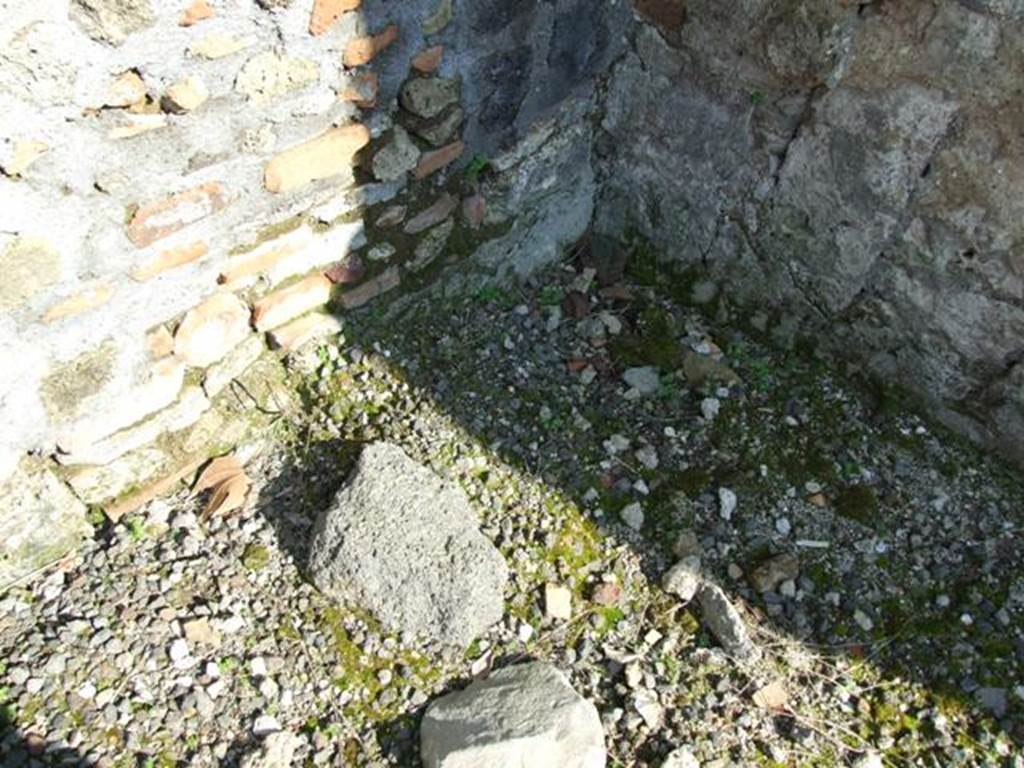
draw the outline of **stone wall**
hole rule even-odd
[[[670,261],[705,279],[694,298],[707,299],[717,287],[720,311],[772,333],[783,343],[802,333],[876,377],[920,396],[943,421],[1006,457],[1024,461],[1024,100],[1024,5],[1016,0],[885,0],[881,2],[753,0],[731,3],[702,0],[635,0],[643,21],[635,30],[629,52],[614,68],[601,128],[602,191],[597,228],[615,234],[641,234]]]
[[[309,341],[339,330],[346,314],[384,295],[419,288],[448,270],[477,278],[527,271],[553,258],[589,226],[595,191],[590,155],[596,80],[622,48],[629,7],[576,0],[406,0],[44,0],[0,3],[0,355],[0,587],[60,553],[85,533],[85,503],[98,505],[114,518],[192,474],[203,460],[244,440],[254,426],[228,385],[236,380],[265,397],[288,399],[277,359]]]
[[[44,0],[0,3],[0,478],[0,585],[64,551],[85,533],[86,504],[115,518],[189,477],[207,457],[233,448],[267,426],[251,403],[286,405],[291,394],[280,359],[342,326],[346,313],[420,289],[456,291],[548,264],[588,229],[646,242],[697,284],[693,298],[790,343],[798,334],[923,398],[946,423],[1008,457],[1024,460],[1024,104],[1024,7],[1014,0],[886,0],[879,2],[771,0],[406,0]]]

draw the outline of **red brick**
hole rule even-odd
[[[358,9],[361,4],[361,0],[316,0],[310,19],[309,32],[316,37],[323,34],[333,26],[343,13]]]
[[[425,153],[412,173],[417,180],[424,178],[445,167],[460,157],[465,149],[465,144],[460,140],[434,151]]]
[[[176,194],[156,203],[140,208],[133,216],[127,231],[128,238],[138,247],[144,247],[185,227],[209,216],[225,207],[229,202],[226,191],[220,183],[211,182]]]
[[[392,23],[377,35],[355,39],[350,42],[346,48],[343,58],[343,65],[350,68],[366,65],[385,49],[398,39],[398,26]]]
[[[331,129],[304,143],[280,153],[267,164],[264,176],[266,190],[273,192],[285,192],[295,189],[315,180],[327,178],[341,173],[350,168],[355,154],[370,141],[369,129],[357,123]]]

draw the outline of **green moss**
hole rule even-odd
[[[633,334],[625,334],[611,338],[609,348],[618,362],[626,367],[654,365],[664,370],[673,370],[682,364],[682,351],[678,343],[671,337],[640,336]]]
[[[678,472],[670,482],[671,486],[686,494],[687,497],[694,498],[709,488],[713,480],[712,472],[706,467],[690,467]]]
[[[117,342],[108,339],[98,347],[83,353],[69,362],[58,366],[40,385],[40,395],[47,412],[54,421],[74,419],[80,413],[82,404],[88,397],[100,391],[112,378],[118,351]]]
[[[626,241],[630,254],[627,264],[626,273],[630,279],[640,285],[652,287],[659,285],[665,277],[667,266],[661,260],[657,251],[651,242],[634,229],[626,233]]]
[[[650,304],[641,311],[636,322],[636,333],[619,335],[611,338],[608,346],[617,361],[626,366],[654,365],[665,371],[675,370],[683,363],[683,351],[677,340],[679,332],[676,321],[672,314],[661,306]]]
[[[877,521],[879,505],[875,489],[868,485],[856,484],[844,487],[839,492],[835,500],[835,509],[842,516],[868,526],[872,526]]]
[[[561,499],[547,501],[548,510],[562,523],[554,545],[545,551],[545,558],[550,562],[561,562],[574,571],[580,571],[600,558],[600,546],[601,536],[595,524],[584,516],[576,506]],[[582,578],[579,585],[582,587]]]
[[[258,232],[254,241],[248,244],[234,247],[228,254],[233,256],[246,253],[256,249],[261,245],[299,228],[305,220],[303,216],[297,215],[263,228]]]
[[[602,623],[601,630],[602,634],[611,631],[622,621],[627,617],[625,613],[619,606],[609,606],[601,608],[598,612],[602,619]]]
[[[244,567],[251,571],[256,572],[263,570],[269,564],[270,558],[270,553],[267,547],[261,544],[255,543],[249,543],[245,548],[242,554],[241,561]]]
[[[420,685],[429,685],[442,674],[426,657],[414,651],[400,654],[394,659],[388,659],[375,655],[364,653],[351,637],[345,627],[346,619],[354,619],[366,625],[369,632],[383,636],[387,634],[377,620],[369,612],[349,607],[327,606],[320,615],[319,622],[331,638],[338,661],[334,684],[337,688],[361,693],[344,707],[344,714],[358,722],[381,722],[393,720],[400,713],[401,703],[397,698],[393,705],[385,705],[378,700],[384,688],[378,676],[380,670],[398,665],[406,667],[414,680],[418,680]]]
[[[278,639],[286,640],[297,641],[303,638],[290,619],[286,618],[280,623],[277,632]]]

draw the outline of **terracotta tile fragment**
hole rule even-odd
[[[368,64],[379,54],[398,39],[398,25],[390,24],[379,34],[352,40],[347,46],[343,56],[343,63],[345,67],[352,68]]]
[[[139,282],[144,282],[164,272],[179,266],[193,262],[208,254],[208,245],[202,241],[197,241],[187,245],[168,249],[161,252],[156,256],[150,259],[131,273],[131,278]]]
[[[330,129],[308,141],[284,151],[276,156],[267,164],[264,175],[265,188],[272,192],[285,192],[295,189],[313,181],[330,177],[341,173],[350,168],[355,154],[370,141],[369,130],[363,125],[356,123],[349,125]]]
[[[225,207],[229,201],[225,188],[218,182],[210,182],[173,195],[160,201],[143,207],[136,211],[129,224],[127,232],[128,237],[137,247],[144,247],[189,225],[209,216]]]
[[[179,22],[180,26],[187,27],[192,26],[215,15],[214,9],[210,6],[207,0],[194,0],[184,11]]]
[[[458,205],[457,199],[449,193],[444,193],[430,206],[419,213],[408,221],[403,228],[406,234],[418,234],[433,227],[448,218]]]
[[[465,149],[465,144],[460,140],[434,151],[425,153],[413,172],[415,179],[421,180],[452,163],[462,155]]]
[[[350,102],[363,109],[371,109],[376,106],[379,89],[379,77],[376,72],[366,71],[353,74],[346,82],[338,96],[341,101]]]
[[[49,308],[43,316],[43,322],[48,323],[85,312],[105,304],[115,292],[114,287],[108,284],[102,284],[88,289]]]
[[[331,266],[324,272],[325,276],[335,284],[354,284],[360,282],[366,273],[366,265],[362,258],[357,254],[350,254],[344,259]]]
[[[343,13],[358,9],[361,4],[361,0],[316,0],[310,17],[309,32],[316,37],[328,31],[337,21]]]
[[[268,333],[268,339],[272,348],[290,352],[303,346],[313,340],[334,333],[339,333],[342,329],[342,324],[339,319],[331,315],[314,312],[297,319],[283,326]]]
[[[400,274],[397,267],[392,267],[357,287],[341,295],[341,303],[347,309],[354,309],[362,306],[378,296],[399,286],[400,282]]]
[[[411,64],[414,70],[424,74],[429,74],[435,72],[440,65],[443,56],[444,48],[441,44],[422,51],[413,58]]]
[[[254,304],[252,315],[252,321],[255,328],[260,331],[270,330],[325,304],[330,300],[332,283],[326,277],[318,273],[286,288],[274,292],[261,299]]]
[[[156,481],[139,491],[104,507],[104,513],[112,522],[116,522],[138,509],[153,499],[169,494],[181,481],[191,478],[206,459],[205,455],[199,458],[194,457],[187,460],[170,474]]]

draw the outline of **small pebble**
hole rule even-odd
[[[719,509],[720,515],[725,521],[730,521],[737,507],[738,501],[737,495],[731,489],[722,487],[718,490],[719,499]]]

